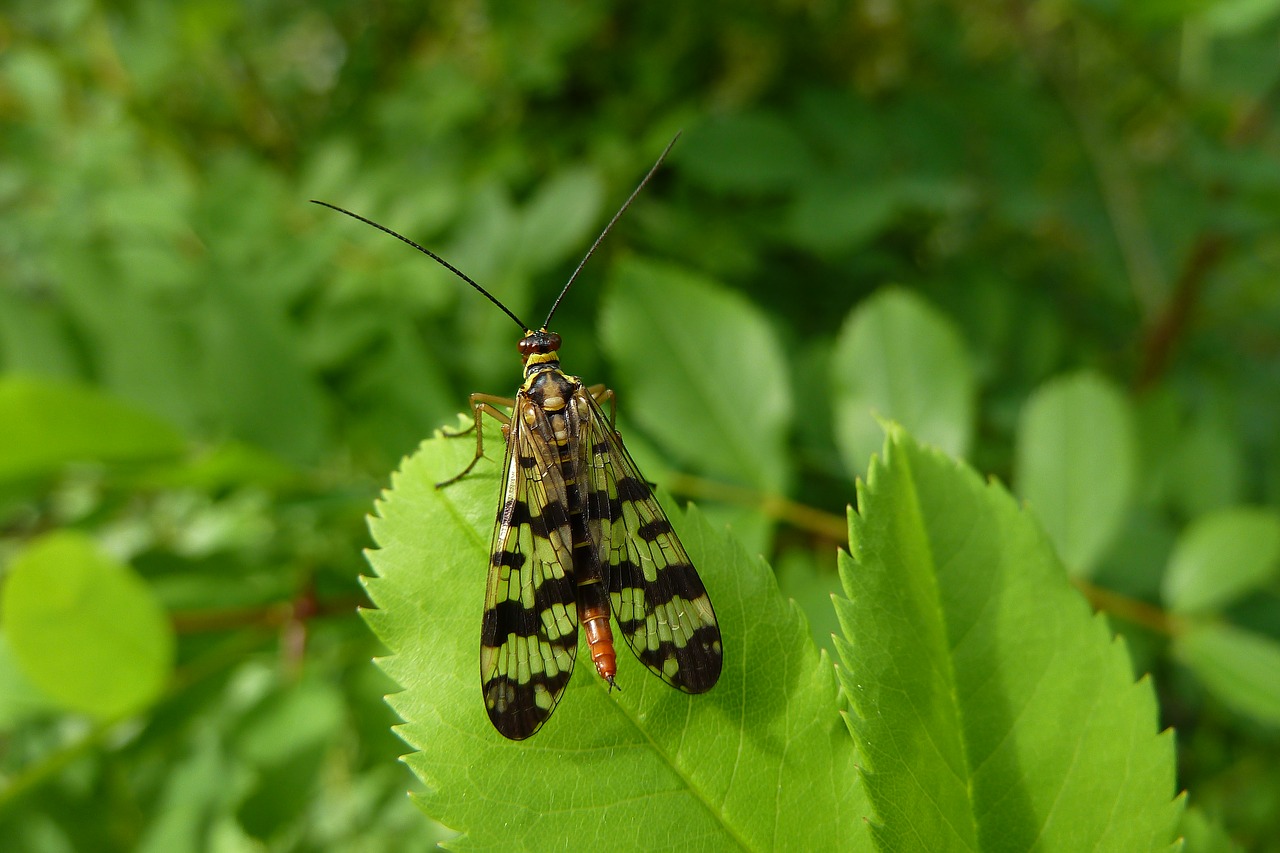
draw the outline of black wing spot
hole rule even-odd
[[[498,567],[506,566],[513,572],[519,572],[524,565],[527,558],[524,553],[517,551],[511,551],[502,550],[494,552],[491,556],[491,566]]]
[[[625,476],[617,480],[617,498],[622,501],[642,501],[647,500],[653,495],[647,483],[634,477]]]
[[[650,585],[646,591],[646,603],[649,608],[656,608],[666,604],[678,597],[690,601],[694,601],[706,595],[705,587],[693,566],[687,563],[673,563],[659,570],[657,583]]]
[[[652,542],[661,536],[673,533],[673,529],[669,521],[664,518],[660,518],[643,525],[636,530],[636,534],[643,540],[647,542]]]
[[[543,627],[536,610],[525,607],[518,601],[508,599],[499,602],[483,614],[481,639],[483,644],[499,647],[509,636],[529,637],[537,635]]]

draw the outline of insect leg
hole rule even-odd
[[[460,480],[469,473],[483,456],[483,441],[482,418],[486,413],[502,424],[505,433],[510,423],[510,417],[496,406],[513,407],[515,403],[513,399],[478,393],[472,393],[469,399],[474,415],[474,423],[468,429],[449,433],[442,433],[447,437],[458,437],[474,430],[476,435],[476,454],[468,465],[457,475],[436,484],[436,488],[442,488]]]
[[[608,399],[610,408],[610,429],[616,432],[616,412],[617,402],[616,395],[614,391],[601,384],[589,386],[586,390],[598,404]]]

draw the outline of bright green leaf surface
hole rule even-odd
[[[1180,536],[1168,566],[1163,585],[1163,599],[1173,612],[1190,613],[1209,611],[1224,606],[1245,593],[1261,586],[1274,576],[1280,561],[1280,518],[1274,512],[1248,508],[1235,508],[1215,512],[1195,520]]]
[[[921,439],[957,456],[966,455],[972,435],[975,387],[971,362],[962,339],[952,322],[917,295],[904,290],[888,289],[867,300],[851,314],[840,334],[832,360],[832,385],[836,422],[836,441],[848,472],[864,472],[870,456],[880,449],[883,433],[876,417],[890,418],[902,424]]]
[[[856,781],[853,747],[841,721],[831,664],[816,652],[798,610],[779,595],[769,568],[711,531],[698,515],[672,517],[713,598],[724,639],[725,667],[717,687],[702,696],[681,695],[647,673],[628,651],[619,651],[619,690],[611,695],[580,651],[578,670],[553,718],[530,741],[510,743],[493,730],[485,712],[479,684],[479,636],[490,535],[499,493],[497,465],[485,461],[466,479],[438,491],[432,484],[462,470],[475,446],[466,439],[432,439],[404,464],[371,525],[380,548],[369,556],[378,576],[366,584],[379,609],[365,613],[369,623],[394,653],[380,663],[404,689],[390,700],[405,722],[399,732],[416,750],[406,761],[429,787],[420,804],[434,818],[464,834],[451,843],[455,849],[780,849],[851,848],[863,833],[866,808]],[[496,432],[485,440],[489,455],[501,454]]]
[[[1280,724],[1280,645],[1275,640],[1227,625],[1206,624],[1197,626],[1176,639],[1174,649],[1176,656],[1195,673],[1208,688],[1224,702],[1238,711],[1274,725]]]
[[[860,749],[877,841],[884,850],[1154,850],[1172,843],[1182,803],[1174,800],[1174,745],[1171,733],[1158,735],[1155,695],[1148,680],[1135,683],[1124,646],[1070,585],[1042,532],[1007,492],[935,450],[923,449],[895,426],[886,445],[884,460],[873,463],[850,523],[851,556],[842,555],[841,576],[848,599],[836,599],[845,638],[839,641],[842,683],[854,706],[850,725]]]
[[[1133,435],[1133,417],[1129,402],[1111,382],[1099,376],[1083,372],[1049,382],[1035,392],[1027,402],[1021,415],[1015,452],[1018,494],[1030,503],[1072,574],[1089,575],[1124,523],[1134,488],[1136,457]]]
[[[117,563],[81,534],[66,531],[50,534],[32,543],[12,561],[3,591],[3,630],[14,656],[26,676],[46,694],[69,709],[108,718],[135,712],[155,700],[167,682],[173,662],[174,640],[170,623],[148,586],[127,566]]]
[[[180,453],[184,446],[181,435],[165,422],[101,392],[84,387],[34,378],[9,376],[0,379],[0,480],[50,473],[66,463],[76,461],[126,461],[162,458]]]
[[[631,395],[619,401],[619,408],[640,424],[688,467],[770,491],[782,491],[789,476],[783,448],[792,408],[784,356],[776,335],[764,316],[747,301],[716,283],[672,266],[631,259],[615,266],[602,315],[602,338]]]

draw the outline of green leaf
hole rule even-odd
[[[1052,380],[1037,390],[1025,404],[1019,423],[1015,453],[1018,494],[1030,503],[1072,574],[1089,576],[1123,524],[1133,497],[1136,462],[1133,420],[1130,403],[1110,381],[1087,371]]]
[[[1125,647],[1071,586],[1042,532],[1004,489],[935,450],[922,448],[899,427],[892,427],[882,461],[874,460],[850,521],[850,555],[841,555],[841,576],[847,598],[835,599],[845,638],[838,640],[841,682],[853,705],[850,727],[860,751],[878,847],[889,850],[1153,850],[1172,843],[1182,805],[1175,791],[1173,735],[1159,734],[1155,693],[1147,679],[1135,684]]]
[[[926,441],[954,455],[965,456],[971,442],[976,388],[971,363],[962,338],[951,321],[914,293],[891,287],[868,299],[849,316],[838,338],[832,361],[832,383],[836,425],[836,441],[848,472],[864,473],[869,457],[880,448],[883,434],[877,417],[892,418]]]
[[[518,240],[518,253],[525,270],[539,270],[560,261],[571,251],[579,251],[581,246],[592,237],[591,233],[598,223],[605,190],[596,172],[586,169],[577,169],[563,172],[541,186],[523,213]]]
[[[1218,0],[1205,5],[1202,20],[1215,35],[1221,37],[1240,37],[1262,28],[1280,14],[1280,0]]]
[[[1270,638],[1221,624],[1208,623],[1197,625],[1175,638],[1174,653],[1219,699],[1239,712],[1273,725],[1280,724],[1280,644]]]
[[[647,430],[687,467],[768,491],[783,491],[790,474],[783,448],[792,408],[785,360],[778,338],[765,317],[746,300],[712,281],[668,265],[629,258],[615,266],[602,311],[602,338],[628,394],[619,400],[619,409]]]
[[[10,376],[0,379],[0,481],[49,474],[71,461],[125,462],[157,459],[178,455],[185,448],[182,436],[167,423],[110,396],[86,387],[33,378]]]
[[[2,631],[0,631],[0,732],[8,733],[19,723],[48,712],[56,707],[25,675],[16,662]]]
[[[551,721],[528,742],[507,742],[489,725],[479,685],[479,635],[490,537],[499,491],[498,465],[485,460],[464,480],[438,490],[432,484],[458,473],[474,452],[470,439],[437,439],[426,441],[397,474],[371,525],[380,549],[369,554],[377,576],[365,584],[378,609],[364,615],[393,653],[381,665],[405,689],[389,699],[405,723],[398,731],[417,750],[406,761],[429,788],[419,801],[427,814],[464,834],[453,848],[545,849],[572,839],[575,847],[617,850],[669,847],[774,849],[782,838],[797,849],[848,848],[862,835],[865,810],[856,779],[852,747],[841,721],[834,677],[829,661],[815,650],[798,610],[780,596],[769,568],[712,532],[697,513],[671,515],[712,597],[724,637],[725,665],[718,686],[701,696],[682,695],[650,675],[626,650],[619,653],[619,691],[610,693],[580,652],[578,671]],[[486,437],[487,454],[500,456],[501,440],[495,431]]]
[[[902,201],[896,185],[886,182],[870,186],[860,185],[851,178],[845,181],[832,181],[828,174],[818,175],[796,198],[786,219],[786,232],[795,244],[817,252],[831,252],[846,251],[870,240],[887,226],[900,209]]]
[[[12,289],[0,290],[0,365],[6,373],[36,373],[43,376],[74,377],[78,373],[79,367],[74,346],[59,312],[48,301],[37,296]]]
[[[1272,511],[1241,507],[1215,512],[1198,518],[1181,534],[1169,563],[1162,590],[1165,603],[1176,613],[1200,613],[1221,608],[1246,593],[1262,586],[1275,575],[1280,562],[1280,518]]]
[[[307,370],[284,322],[261,296],[251,292],[254,285],[234,285],[226,283],[208,289],[210,303],[201,314],[200,334],[209,357],[203,365],[207,402],[219,424],[234,436],[264,448],[294,462],[312,462],[322,446],[327,427],[327,413],[319,384]]]
[[[25,675],[47,695],[69,709],[109,719],[135,712],[155,701],[167,683],[173,664],[174,639],[169,620],[148,586],[131,568],[105,555],[89,537],[71,531],[57,531],[32,542],[12,560],[3,588],[3,629],[13,655]]]
[[[1233,841],[1222,825],[1212,820],[1201,810],[1193,806],[1186,809],[1179,828],[1179,833],[1185,840],[1185,850],[1189,853],[1237,853],[1243,849]]]
[[[691,128],[673,154],[673,159],[690,178],[714,190],[749,193],[788,191],[812,169],[810,154],[803,140],[796,134],[787,121],[773,114],[760,112],[719,116]]]
[[[832,597],[841,590],[839,578],[834,565],[820,565],[812,552],[805,549],[791,548],[781,554],[775,562],[775,571],[782,594],[794,600],[805,614],[810,625],[811,633],[815,645],[829,654],[833,652],[832,640],[839,630],[839,625],[832,603]]]
[[[1195,516],[1244,501],[1246,474],[1242,460],[1241,436],[1212,415],[1197,417],[1186,429],[1177,448],[1167,463],[1167,489],[1169,503],[1187,516]]]

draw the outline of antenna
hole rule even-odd
[[[547,329],[551,320],[561,301],[572,285],[587,262],[612,228],[656,172],[682,133],[678,131],[660,155],[652,167],[605,227],[580,262],[552,306],[541,328]]]
[[[510,310],[495,297],[472,279],[435,253],[425,248],[416,242],[383,225],[341,207],[322,201],[312,199],[311,202],[337,211],[371,226],[400,240],[433,259],[477,290],[499,308],[516,323],[524,331],[528,331],[531,327],[524,323]]]
[[[412,240],[389,228],[358,214],[328,202],[312,199],[313,203],[339,212],[373,227],[398,239],[431,258],[474,288],[500,309],[524,331],[530,331],[532,327],[522,321],[507,307],[475,281],[438,255]],[[582,259],[553,304],[541,329],[546,329],[560,303],[592,255],[615,224],[656,172],[682,133],[677,132],[645,176],[605,227]]]

